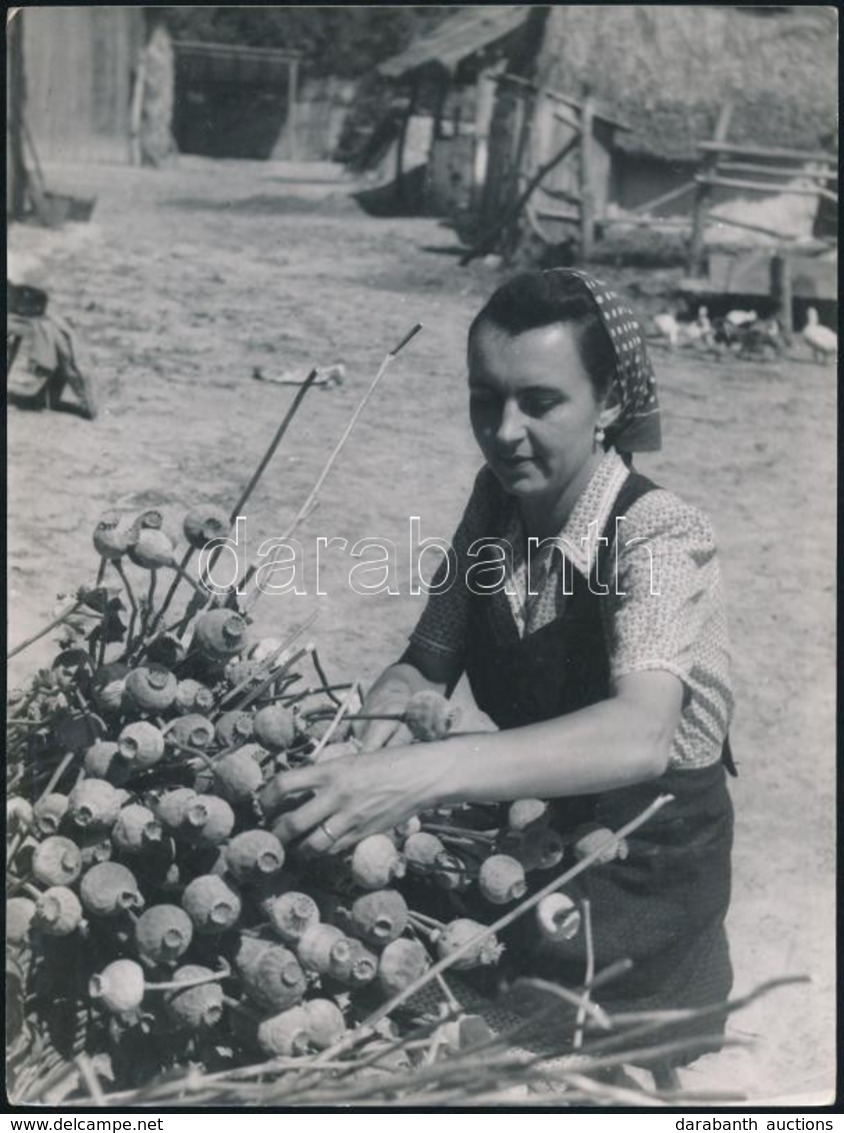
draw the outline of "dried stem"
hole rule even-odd
[[[547,895],[558,890],[592,865],[609,847],[605,844],[522,902],[485,929],[469,939],[460,947],[436,963],[421,976],[373,1012],[360,1026],[364,1032],[416,993],[430,981],[476,947],[485,939],[503,929],[539,903]],[[612,842],[617,845],[621,840],[649,820],[656,812],[673,799],[671,794],[659,796],[637,816],[618,830],[613,836]],[[334,1057],[344,1049],[348,1039],[341,1039],[315,1059]]]
[[[327,729],[313,751],[308,756],[309,762],[314,762],[316,758],[323,750],[339,726],[350,707],[358,696],[356,682],[352,682],[352,686],[343,699]]]
[[[82,607],[84,603],[77,600],[39,631],[19,644],[7,653],[7,661],[33,644],[52,630],[64,622],[73,614]]]
[[[595,973],[595,957],[591,913],[591,902],[585,897],[582,902],[583,928],[584,932],[586,957],[585,988],[582,1001],[578,1007],[576,1019],[576,1028],[573,1043],[574,1050],[578,1050],[582,1047],[585,1021],[586,1017],[586,1004],[589,1000],[590,991]]]
[[[421,330],[422,324],[417,324],[404,337],[398,345],[386,355],[370,385],[356,407],[343,433],[328,458],[311,491],[293,521],[291,527],[295,529],[313,507],[324,482],[345,445],[361,414],[383,378],[389,366],[403,347]],[[261,588],[256,586],[244,604],[246,608],[251,608],[263,592]],[[255,565],[252,563],[243,581],[248,581],[256,571]],[[287,538],[287,533],[282,540]]]

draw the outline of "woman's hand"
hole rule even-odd
[[[364,752],[372,752],[383,748],[409,745],[412,741],[412,736],[408,728],[401,720],[393,719],[359,721],[353,723],[352,730],[355,737],[360,743]],[[397,691],[388,692],[376,697],[368,696],[362,710],[364,714],[391,716],[403,716],[410,694],[407,689]]]
[[[439,751],[434,753],[432,744],[424,748],[420,745],[397,747],[345,757],[309,767],[282,772],[272,781],[272,796],[277,800],[294,793],[312,792],[311,797],[296,809],[285,813],[273,828],[284,844],[301,838],[301,848],[322,854],[342,852],[370,834],[383,832],[438,801],[437,787],[443,773],[443,745],[437,744]]]

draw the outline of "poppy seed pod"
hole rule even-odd
[[[5,909],[6,915],[6,945],[21,945],[28,937],[31,924],[36,911],[36,903],[28,897],[12,897],[7,900]]]
[[[275,931],[285,943],[296,946],[307,929],[320,921],[320,914],[316,902],[307,894],[294,891],[290,891],[265,901],[263,907]]]
[[[393,879],[403,877],[405,872],[405,861],[390,838],[382,834],[375,834],[362,839],[354,848],[351,863],[351,870],[354,881],[362,888],[369,890],[382,889],[387,887]]]
[[[236,879],[242,882],[269,876],[278,872],[284,864],[285,854],[280,841],[269,831],[257,829],[242,832],[231,839],[225,849],[224,855],[227,868]]]
[[[184,713],[195,712],[203,713],[212,709],[214,705],[213,693],[206,686],[195,680],[187,678],[178,682],[176,695],[173,706],[177,710]]]
[[[346,1031],[346,1027],[343,1015],[337,1004],[330,1000],[322,998],[315,998],[303,1003],[303,1009],[307,1018],[307,1030],[312,1045],[319,1050],[327,1049],[340,1039]]]
[[[400,937],[386,946],[380,957],[378,967],[378,982],[385,993],[390,997],[404,990],[417,980],[430,966],[431,960],[424,946],[418,941]]]
[[[332,969],[331,973],[334,978],[346,985],[353,988],[365,986],[374,980],[378,971],[378,959],[376,955],[368,950],[361,941],[349,937],[349,958]]]
[[[117,742],[98,740],[85,751],[82,764],[89,779],[103,779],[118,787],[123,785],[131,776],[133,768],[131,763],[126,760],[120,753]]]
[[[165,742],[178,750],[181,745],[205,751],[213,744],[215,737],[215,729],[211,721],[202,715],[195,713],[190,713],[173,720],[165,735]]]
[[[539,823],[547,823],[550,817],[548,803],[538,798],[524,798],[515,801],[508,807],[507,824],[510,831],[519,832]]]
[[[310,1036],[309,1019],[303,1007],[295,1006],[261,1022],[257,1030],[257,1039],[260,1046],[267,1055],[277,1057],[294,1057],[303,1055],[308,1052],[311,1040]]]
[[[198,617],[195,626],[194,643],[215,657],[229,657],[241,651],[245,645],[247,628],[245,620],[233,611],[221,608],[208,611]]]
[[[131,706],[143,712],[159,713],[167,710],[174,702],[178,686],[177,678],[164,666],[153,663],[148,665],[140,666],[130,670],[125,679],[124,695]]]
[[[375,947],[383,947],[402,935],[408,925],[408,910],[406,902],[400,893],[394,890],[378,890],[362,895],[351,906],[350,931],[367,943]]]
[[[307,978],[295,954],[282,945],[272,945],[262,951],[253,962],[242,969],[242,979],[244,991],[255,1004],[266,1010],[280,1011],[300,1003],[307,989]]]
[[[109,560],[115,560],[127,553],[136,533],[135,517],[128,514],[115,511],[107,511],[100,517],[93,534],[93,540],[95,548],[100,556]]]
[[[234,956],[234,965],[238,973],[242,975],[246,972],[255,968],[260,958],[268,948],[273,947],[273,942],[257,937],[245,934],[241,934],[236,952]]]
[[[157,819],[168,829],[172,831],[178,830],[183,824],[187,807],[200,798],[197,792],[191,788],[185,787],[179,787],[165,792],[151,805]]]
[[[421,831],[410,834],[405,841],[402,850],[408,869],[411,873],[423,874],[432,872],[435,868],[440,855],[446,853],[444,844],[436,835]]]
[[[240,687],[249,692],[256,691],[269,672],[260,662],[250,659],[244,659],[234,656],[226,664],[224,670],[224,678],[234,687]],[[274,692],[273,685],[271,684],[258,693],[255,699],[255,704],[266,703],[273,699]]]
[[[123,801],[123,796],[119,789],[102,779],[84,779],[73,788],[69,794],[67,811],[70,818],[76,826],[90,832],[110,829],[115,823]]]
[[[128,804],[122,808],[112,829],[111,836],[114,845],[117,849],[130,854],[141,853],[151,847],[159,845],[163,841],[164,831],[151,810],[138,804]]]
[[[511,856],[503,854],[494,854],[485,859],[481,864],[478,876],[478,885],[481,892],[488,901],[495,904],[507,904],[524,896],[527,890],[525,871],[521,863]]]
[[[404,712],[404,721],[416,740],[433,741],[445,738],[460,719],[460,709],[434,690],[419,690],[408,699]]]
[[[415,815],[409,816],[409,818],[398,824],[393,828],[396,836],[399,842],[403,843],[411,836],[421,832],[421,819]]]
[[[164,963],[174,961],[181,957],[190,945],[193,937],[193,924],[186,912],[177,906],[164,904],[151,907],[140,916],[135,925],[135,941],[138,953],[144,959],[154,964]]]
[[[182,895],[182,906],[192,921],[197,931],[203,934],[213,934],[222,932],[231,927],[238,921],[241,913],[241,903],[239,898],[219,876],[209,874],[197,877],[187,885]]]
[[[436,941],[436,948],[441,959],[450,956],[475,938],[486,932],[486,926],[468,918],[458,918],[446,924]],[[466,970],[480,966],[496,964],[503,951],[503,947],[493,933],[481,939],[451,966],[456,970]]]
[[[121,959],[109,964],[99,973],[92,976],[89,982],[89,995],[115,1014],[121,1014],[135,1010],[141,1004],[145,989],[144,973],[140,965],[133,960]]]
[[[167,991],[164,1000],[167,1013],[175,1025],[196,1032],[212,1027],[220,1021],[223,1015],[223,990],[218,982],[208,982],[181,990],[174,988]],[[173,982],[187,982],[215,974],[210,969],[197,965],[187,965],[177,970],[173,976]]]
[[[152,570],[166,566],[175,566],[175,545],[172,539],[162,528],[162,518],[159,512],[149,511],[140,517],[133,542],[129,546],[128,553],[132,562],[145,569]]]
[[[18,796],[13,796],[7,799],[6,810],[7,826],[8,830],[27,830],[32,826],[34,818],[34,811],[32,805],[26,800]]]
[[[235,816],[230,805],[222,798],[210,794],[197,796],[185,806],[179,834],[187,840],[201,846],[217,846],[224,842],[230,835],[235,823]]]
[[[263,784],[263,771],[255,756],[256,744],[241,748],[215,761],[214,772],[217,789],[227,799],[234,802],[247,800],[253,797]]]
[[[79,900],[72,890],[64,886],[52,886],[42,893],[36,902],[34,924],[47,935],[56,936],[67,936],[78,928],[82,920],[82,908]]]
[[[92,866],[83,876],[80,886],[80,896],[85,910],[95,916],[115,916],[127,911],[138,911],[143,908],[144,902],[139,890],[135,876],[128,868],[118,863],[107,861]]]
[[[598,827],[581,836],[574,844],[574,854],[577,859],[581,860],[594,853],[600,851],[596,864],[606,864],[614,860],[625,860],[628,855],[628,846],[625,840],[615,841],[615,834],[606,827]]]
[[[121,758],[134,770],[142,770],[153,766],[161,760],[165,751],[165,738],[160,729],[147,721],[135,721],[125,726],[118,735],[117,745]]]
[[[569,940],[577,935],[581,924],[581,914],[574,901],[561,891],[546,895],[536,906],[536,916],[540,932],[545,939],[558,942]]]
[[[68,808],[68,796],[57,792],[51,792],[38,800],[33,809],[33,820],[36,831],[42,836],[48,836],[56,834]]]
[[[294,743],[296,731],[294,714],[287,708],[279,704],[273,704],[260,709],[254,717],[254,730],[257,740],[273,751],[282,751],[288,749]]]
[[[253,717],[251,713],[239,711],[229,711],[221,715],[215,725],[215,735],[222,746],[228,747],[238,743],[242,744],[251,740],[254,735],[254,728]]]
[[[185,517],[183,523],[183,532],[190,546],[196,549],[202,549],[209,541],[225,537],[230,529],[229,517],[223,509],[210,504],[200,504],[190,510]]]
[[[349,962],[351,954],[350,941],[342,931],[334,926],[319,922],[309,926],[302,934],[296,948],[296,953],[303,967],[322,975],[333,975]]]
[[[122,707],[126,675],[130,672],[128,666],[121,662],[112,662],[101,667],[94,673],[91,684],[91,693],[95,704],[100,711],[107,713],[118,713]]]

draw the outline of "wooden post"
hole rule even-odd
[[[594,205],[593,134],[594,110],[594,99],[588,94],[581,109],[580,139],[581,149],[581,182],[580,186],[581,200],[580,204],[581,236],[580,259],[585,262],[591,258],[594,245],[595,224]]]
[[[771,257],[770,264],[770,292],[775,304],[775,312],[787,341],[793,336],[793,299],[790,257],[785,253],[781,251]]]
[[[696,189],[688,263],[688,275],[698,278],[705,274],[705,231],[708,213],[708,207],[713,187],[704,180],[699,180]],[[712,141],[717,144],[726,140],[733,109],[732,102],[727,102],[722,105]],[[721,152],[715,149],[710,152],[706,152],[702,164],[702,176],[706,177],[716,173]]]
[[[394,189],[394,197],[397,202],[402,202],[404,198],[403,171],[405,145],[410,122],[416,108],[419,84],[416,76],[413,77],[408,104],[402,123],[397,145],[396,158],[396,167]]]
[[[288,141],[288,148],[289,160],[296,161],[298,153],[298,147],[296,134],[297,130],[297,96],[298,74],[298,59],[292,59],[288,61],[287,76],[288,80],[287,101],[286,130]]]
[[[23,114],[25,98],[25,82],[23,44],[23,31],[24,9],[20,8],[8,21],[8,73],[7,77],[8,105],[7,134],[8,149],[7,158],[7,210],[12,219],[20,220],[24,214],[26,195],[26,171],[24,157],[23,124]]]

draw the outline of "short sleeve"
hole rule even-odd
[[[688,696],[695,686],[694,672],[700,657],[701,642],[717,641],[722,632],[726,649],[719,572],[714,534],[706,515],[669,493],[661,490],[648,493],[631,506],[629,513],[618,521],[615,538],[614,577],[610,582],[608,596],[602,605],[612,680],[642,670],[664,670],[674,674],[683,682]]]
[[[489,469],[485,466],[477,475],[472,492],[461,520],[450,542],[450,552],[441,562],[432,580],[426,606],[410,638],[412,643],[441,657],[461,659],[465,653],[470,594],[465,584],[468,566],[473,562],[466,553],[473,542],[490,534],[490,523],[495,505],[495,480]]]

